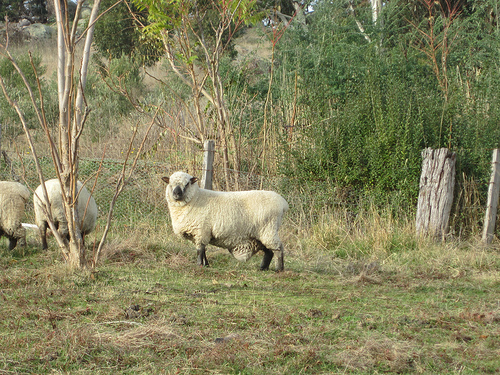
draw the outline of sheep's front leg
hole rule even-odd
[[[209,264],[206,256],[205,245],[202,244],[198,246],[197,253],[198,257],[197,260],[197,264],[201,266],[209,266]]]
[[[270,269],[269,268],[269,266],[272,260],[274,255],[273,251],[266,248],[263,249],[264,252],[264,256],[260,266],[260,268],[262,271]]]
[[[48,245],[46,235],[48,225],[47,222],[43,222],[41,226],[39,228],[40,235],[42,243],[42,249],[44,250],[48,248]]]
[[[20,224],[16,230],[14,231],[13,235],[9,237],[9,250],[13,250],[16,246],[21,247],[25,247],[26,245],[26,231],[24,227]]]

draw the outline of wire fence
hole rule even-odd
[[[126,185],[116,201],[113,212],[113,219],[118,221],[132,224],[142,220],[147,221],[160,220],[164,222],[168,212],[165,196],[165,190],[166,186],[161,177],[168,176],[179,169],[201,178],[202,167],[201,163],[175,164],[164,162],[139,160],[132,172],[132,161],[124,164],[124,160],[84,158],[79,160],[79,180],[85,183],[86,187],[91,190],[98,206],[100,220],[104,222],[108,213],[112,199],[116,191],[117,183],[125,167]],[[0,180],[13,180],[25,184],[32,192],[39,186],[40,182],[34,159],[30,156],[14,157],[10,158],[3,152],[3,157],[0,161]],[[237,184],[240,190],[246,190],[264,188],[276,190],[278,182],[276,178],[263,180],[262,176],[235,171],[230,171],[233,181],[239,180]],[[51,157],[43,156],[38,158],[45,180],[57,178]],[[220,165],[215,165],[216,171],[214,175],[214,189],[223,190],[224,183],[221,178],[224,174],[218,172]],[[33,200],[31,196],[26,209],[26,219],[28,223],[34,223]],[[202,158],[202,152],[198,157]]]
[[[131,161],[125,165],[125,175],[129,177],[125,188],[116,201],[113,213],[113,220],[128,226],[133,226],[140,222],[157,223],[164,226],[169,219],[168,210],[165,198],[165,183],[160,179],[178,170],[185,171],[201,179],[203,170],[203,150],[193,154],[189,162],[178,160],[166,162],[147,160],[139,160],[135,170],[131,172]],[[283,195],[296,215],[302,215],[312,223],[328,209],[337,208],[348,211],[352,218],[365,202],[342,199],[342,192],[338,191],[326,181],[316,181],[310,186],[301,186],[293,177],[283,177],[270,174],[263,176],[256,173],[229,170],[230,180],[236,184],[227,187],[222,162],[217,158],[214,164],[213,190],[248,190],[261,189],[277,191]],[[85,182],[90,191],[94,186],[93,194],[99,209],[98,221],[104,224],[124,166],[124,161],[115,159],[82,158],[79,163],[79,179]],[[484,217],[485,207],[478,193],[478,186],[484,184],[463,178],[463,182],[458,187],[450,224],[453,232],[460,236],[469,233],[481,232],[481,223]],[[4,152],[0,162],[0,180],[15,180],[27,185],[33,192],[40,183],[33,158],[29,155],[8,157]],[[46,180],[56,177],[52,159],[46,155],[38,158]],[[28,223],[34,223],[33,203],[31,198],[26,210],[26,219]],[[403,211],[412,214],[408,203],[403,196],[399,202],[393,202],[395,207],[401,206]]]
[[[131,163],[125,165],[126,173],[129,177],[125,188],[118,198],[114,207],[113,216],[116,220],[127,221],[137,220],[138,217],[152,218],[161,214],[164,218],[166,206],[161,177],[167,174],[167,165],[156,162],[139,162],[134,171],[130,173]],[[124,167],[123,161],[91,159],[82,159],[79,164],[79,180],[84,182],[89,190],[93,190],[93,195],[98,206],[100,220],[104,220],[109,210],[112,199],[115,193],[117,184]],[[0,163],[0,180],[16,180],[26,185],[33,191],[40,183],[33,158],[26,157],[21,159],[18,158]],[[46,180],[57,177],[51,159],[47,157],[40,157],[39,161]],[[34,223],[34,216],[32,198],[26,208],[27,222]]]

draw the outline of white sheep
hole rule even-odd
[[[284,213],[288,210],[288,204],[284,198],[272,191],[256,191],[220,192],[202,189],[197,185],[197,178],[183,172],[176,172],[169,177],[163,177],[162,180],[168,184],[166,190],[166,198],[171,216],[174,233],[188,239],[196,245],[199,265],[208,266],[205,249],[208,244],[228,249],[231,254],[239,261],[246,261],[259,251],[263,250],[264,256],[260,267],[263,271],[268,269],[275,251],[279,251],[276,270],[283,271],[284,267],[284,248],[278,234]]]
[[[20,246],[26,246],[26,231],[22,224],[22,219],[24,215],[26,203],[30,196],[30,192],[27,187],[17,182],[1,181],[0,184],[0,236],[6,236],[9,240],[9,250],[13,250],[18,243],[18,241]]]
[[[78,202],[77,211],[78,217],[81,222],[80,228],[82,237],[94,230],[96,222],[98,210],[95,200],[90,194],[86,187],[78,180],[77,185]],[[47,193],[51,207],[51,212],[54,223],[60,235],[64,238],[69,240],[69,235],[68,224],[64,212],[64,206],[60,183],[58,179],[53,179],[45,181]],[[39,229],[43,249],[47,249],[47,245],[46,232],[49,227],[46,214],[43,207],[44,197],[42,185],[39,185],[35,191],[34,196],[34,201],[35,221]]]

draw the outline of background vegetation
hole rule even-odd
[[[80,177],[96,183],[95,197],[100,211],[97,231],[86,239],[90,251],[96,247],[131,134],[143,132],[152,111],[160,111],[137,170],[117,203],[112,231],[98,268],[68,273],[53,240],[48,252],[41,252],[36,232],[28,232],[28,248],[8,253],[4,240],[0,241],[0,372],[11,373],[216,373],[496,373],[500,367],[500,260],[497,239],[487,248],[480,241],[492,150],[500,145],[498,0],[440,2],[391,0],[384,6],[381,21],[373,25],[368,3],[347,1],[315,2],[314,11],[304,12],[305,24],[296,16],[286,28],[271,11],[267,21],[242,30],[219,64],[235,142],[228,151],[239,154],[240,165],[225,169],[214,107],[208,101],[200,101],[204,122],[216,138],[215,189],[273,189],[285,196],[291,207],[281,232],[286,248],[285,273],[257,273],[259,257],[240,265],[225,252],[210,249],[211,269],[198,269],[191,245],[172,236],[161,177],[178,169],[201,175],[202,148],[193,116],[196,112],[191,89],[172,73],[167,62],[156,55],[158,45],[122,8],[102,19],[102,36],[117,34],[116,25],[126,25],[128,39],[98,38],[86,98],[91,111],[81,143]],[[423,147],[448,147],[457,153],[457,184],[450,239],[440,245],[415,236],[414,220]],[[14,114],[1,102],[2,148],[7,155],[0,162],[0,180],[18,178],[34,189],[38,184],[29,152]],[[24,69],[30,71],[26,50],[33,52],[49,120],[56,130],[55,48],[52,41],[33,41],[14,46]],[[33,129],[46,178],[55,177],[41,131]],[[0,60],[1,75],[10,77],[9,88],[19,102],[25,101],[15,74]],[[202,72],[202,64],[194,58],[194,71]],[[225,171],[230,173],[233,186],[226,186]],[[33,222],[32,208],[29,204],[26,221]],[[293,17],[293,11],[283,5],[283,14]],[[140,48],[148,37],[147,51]],[[132,143],[132,155],[139,146]]]

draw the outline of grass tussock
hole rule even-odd
[[[382,270],[406,274],[410,276],[421,275],[438,278],[459,277],[479,271],[486,272],[498,269],[500,267],[498,245],[485,246],[480,238],[472,237],[467,241],[461,241],[451,238],[445,242],[441,243],[425,237],[417,237],[413,218],[405,216],[396,218],[389,212],[382,212],[373,207],[355,214],[347,210],[325,210],[317,219],[307,218],[305,213],[301,212],[287,222],[284,236],[290,253],[297,256],[309,266],[309,271],[318,272],[330,272],[344,275],[353,274],[373,274]]]

